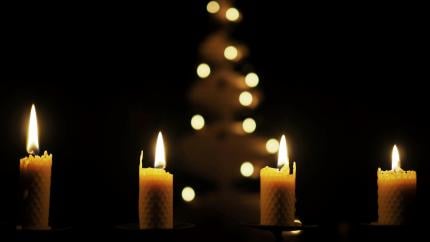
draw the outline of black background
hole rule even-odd
[[[36,103],[40,128],[40,147],[54,154],[51,220],[55,224],[86,228],[106,228],[115,224],[137,221],[137,174],[135,170],[140,149],[145,149],[145,160],[151,160],[154,139],[158,130],[163,130],[171,153],[167,154],[174,159],[175,143],[181,136],[190,132],[189,119],[194,112],[186,97],[187,91],[196,79],[195,68],[199,60],[197,49],[199,44],[216,26],[207,15],[204,1],[146,2],[137,6],[107,4],[80,6],[7,6],[2,21],[2,81],[0,85],[0,191],[0,221],[15,223],[18,179],[18,159],[25,155],[26,121],[32,103]],[[399,144],[403,168],[418,170],[418,208],[423,219],[428,215],[429,164],[427,160],[428,130],[428,107],[425,68],[426,27],[418,6],[384,5],[321,5],[282,3],[275,1],[238,1],[236,6],[244,13],[244,19],[236,28],[234,36],[249,46],[251,54],[248,59],[260,76],[264,100],[255,113],[260,134],[275,136],[282,132],[288,132],[293,158],[300,162],[297,188],[299,197],[298,212],[306,223],[368,222],[376,219],[376,170],[378,166],[388,169],[392,144]],[[174,171],[179,180],[186,178]],[[183,206],[178,198],[177,207]],[[174,218],[183,221],[187,218]]]

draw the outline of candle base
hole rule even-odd
[[[355,226],[353,233],[353,237],[357,238],[361,241],[421,241],[422,236],[426,234],[427,229],[420,224],[410,225],[412,224],[396,225],[392,225],[380,224],[375,222],[375,223],[360,224],[360,226]]]
[[[21,225],[16,226],[15,237],[16,241],[69,241],[72,237],[72,231],[71,227],[51,227],[42,229],[38,228],[22,228]]]
[[[282,233],[285,232],[301,231],[308,230],[316,229],[319,227],[316,225],[305,225],[285,226],[270,225],[252,224],[246,224],[243,226],[247,227],[260,230],[271,232],[275,238],[275,242],[276,240],[278,242],[283,241]]]
[[[139,224],[129,223],[131,224],[124,224],[115,226],[115,229],[119,230],[132,231],[139,231],[143,233],[149,232],[164,231],[172,231],[179,230],[190,229],[194,227],[194,224],[188,223],[182,223],[176,224],[172,227],[174,228],[163,228],[145,229],[141,229],[139,226]]]
[[[125,237],[129,241],[185,241],[189,237],[188,230],[194,228],[194,224],[186,223],[174,224],[173,228],[157,229],[141,229],[138,223],[134,224],[132,223],[130,224],[123,224],[114,226],[114,235],[116,236],[114,241],[122,241]]]

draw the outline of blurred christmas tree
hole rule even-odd
[[[217,214],[223,213],[222,219],[236,218],[258,220],[259,210],[258,177],[260,168],[267,165],[269,161],[273,161],[278,148],[278,143],[276,139],[268,139],[254,134],[257,125],[251,113],[258,106],[262,99],[262,95],[257,88],[259,81],[258,75],[251,69],[249,64],[244,61],[249,53],[245,45],[230,38],[235,26],[242,20],[242,13],[234,7],[231,0],[218,0],[207,2],[206,9],[214,21],[217,29],[204,40],[199,50],[201,60],[196,69],[198,79],[190,90],[189,97],[197,113],[191,117],[191,125],[195,132],[184,139],[181,145],[183,161],[186,165],[188,171],[212,181],[216,186],[213,191],[203,196],[197,196],[199,207],[205,207]],[[254,192],[242,192],[240,188],[247,187],[254,188]],[[238,212],[242,216],[237,216]]]

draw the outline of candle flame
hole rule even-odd
[[[166,164],[165,155],[165,150],[162,133],[160,132],[159,132],[156,143],[155,159],[154,166],[156,168],[165,168]]]
[[[37,153],[39,149],[38,134],[38,128],[36,112],[35,106],[36,105],[32,104],[30,115],[29,123],[28,127],[27,144],[26,148],[28,153],[31,154],[35,154]]]
[[[278,157],[278,161],[277,165],[279,169],[286,165],[288,168],[289,164],[288,152],[285,135],[282,135],[279,146]]]
[[[392,170],[401,170],[400,163],[400,158],[398,149],[396,145],[394,145],[392,152]]]
[[[140,159],[139,168],[142,168],[143,152],[143,150],[141,150],[140,156],[139,161]]]

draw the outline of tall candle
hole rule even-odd
[[[173,175],[165,170],[166,161],[165,160],[165,154],[163,140],[161,132],[159,132],[157,139],[155,157],[154,168],[142,168],[142,152],[140,157],[139,176],[139,223],[140,229],[155,229],[153,228],[162,229],[173,228]]]
[[[291,174],[290,169],[286,141],[284,134],[281,138],[278,154],[278,169],[269,167],[261,168],[260,175],[260,223],[263,225],[268,225],[291,226],[295,225],[294,221],[295,217],[295,191],[296,169],[296,165],[294,161],[293,166],[293,170]]]
[[[392,153],[392,170],[383,171],[379,167],[377,173],[378,197],[378,223],[386,225],[398,225],[411,222],[411,217],[413,217],[413,213],[416,190],[416,172],[412,170],[408,171],[402,170],[400,166],[400,158],[398,150],[394,145]]]
[[[36,155],[39,148],[38,139],[38,133],[37,120],[35,106],[32,105],[29,122],[27,142],[27,151],[29,156],[20,159],[20,175],[22,186],[23,205],[22,210],[22,219],[21,224],[23,228],[38,229],[49,229],[49,217],[50,197],[51,177],[52,155],[45,151],[42,156]]]

